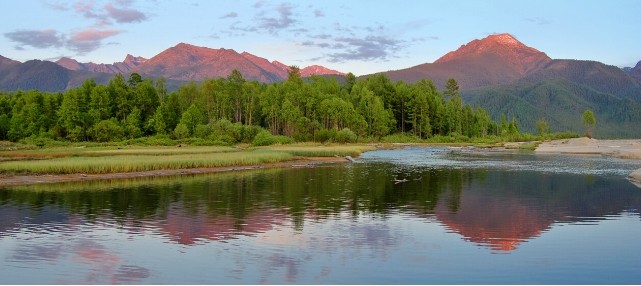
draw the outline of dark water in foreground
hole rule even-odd
[[[436,148],[411,148],[364,153],[357,164],[328,165],[311,168],[254,171],[196,176],[34,186],[0,189],[0,284],[151,284],[310,284],[530,284],[591,284],[641,284],[641,190],[624,179],[627,174],[641,166],[639,162],[590,157],[452,152]]]

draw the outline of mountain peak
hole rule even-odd
[[[311,65],[300,70],[301,76],[306,77],[313,75],[343,75],[346,73],[344,73],[334,70],[318,65]]]
[[[147,59],[143,57],[136,57],[128,53],[122,63],[126,64],[132,67],[133,67],[145,62]]]
[[[490,35],[482,39],[476,39],[462,46],[458,49],[448,53],[433,63],[441,63],[476,58],[485,58],[489,61],[493,61],[500,60],[506,62],[515,69],[517,73],[523,74],[551,60],[546,54],[534,48],[527,46],[508,33]]]
[[[502,34],[497,34],[489,35],[488,37],[484,38],[489,41],[490,40],[506,45],[524,45],[519,41],[518,41],[515,37],[508,33],[500,33]]]
[[[61,57],[60,59],[55,62],[57,64],[61,66],[70,70],[80,70],[84,68],[82,66],[79,62],[74,59],[67,57]]]

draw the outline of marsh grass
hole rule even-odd
[[[160,170],[200,168],[257,165],[284,161],[300,157],[357,156],[363,152],[376,149],[374,146],[358,145],[339,145],[299,144],[297,145],[288,145],[253,148],[242,150],[224,146],[176,147],[158,146],[143,147],[139,146],[127,147],[93,147],[79,148],[75,147],[59,148],[48,148],[36,150],[2,151],[0,157],[5,162],[0,162],[0,173],[9,174],[75,174],[79,173],[92,174],[121,173]]]
[[[79,181],[45,184],[39,184],[12,186],[11,190],[21,191],[42,192],[84,192],[89,191],[93,192],[100,191],[109,191],[128,188],[127,189],[149,187],[165,187],[173,185],[190,184],[200,184],[207,181],[216,180],[220,182],[241,179],[251,178],[259,174],[275,174],[283,171],[280,169],[250,169],[249,170],[222,172],[224,173],[171,176],[162,176],[122,178],[114,179]]]
[[[376,147],[371,145],[354,145],[350,144],[346,145],[327,145],[307,143],[308,144],[280,145],[276,145],[258,149],[286,152],[295,156],[310,157],[327,157],[338,156],[342,157],[347,156],[351,156],[355,157],[366,151],[371,151],[376,149]]]
[[[186,154],[215,153],[238,151],[232,147],[222,146],[193,147],[157,146],[150,147],[138,146],[116,147],[83,147],[68,147],[62,148],[58,147],[54,148],[28,150],[0,151],[0,158],[9,159],[45,159],[67,157],[91,157],[108,156],[131,155],[154,155],[158,156]]]
[[[161,156],[170,155],[193,154],[213,153],[236,152],[237,150],[231,147],[223,146],[209,146],[187,147],[164,147],[154,146],[153,148],[147,147],[136,147],[124,149],[120,149],[112,150],[114,149],[102,150],[89,150],[82,153],[82,155],[91,156],[108,156],[131,155],[144,155]]]
[[[272,151],[255,151],[249,152],[208,153],[169,155],[162,156],[154,155],[134,155],[87,157],[67,157],[44,160],[31,160],[4,162],[0,166],[0,172],[11,173],[63,174],[82,173],[101,174],[110,173],[134,172],[171,169],[179,169],[251,165],[284,161],[294,157],[291,153]]]
[[[363,152],[376,149],[374,146],[358,145],[341,145],[298,144],[294,145],[279,145],[264,147],[250,148],[243,150],[225,146],[190,146],[186,147],[166,146],[129,146],[67,147],[63,148],[59,147],[30,150],[0,151],[0,173],[9,174],[71,174],[75,173],[98,174],[148,171],[159,170],[217,167],[256,165],[284,161],[300,157],[357,156]]]

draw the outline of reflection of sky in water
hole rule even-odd
[[[0,253],[4,253],[3,271],[8,271],[0,281],[10,284],[128,284],[137,283],[150,276],[149,270],[144,267],[133,265],[128,265],[123,255],[114,249],[119,245],[118,240],[113,240],[112,234],[117,232],[111,224],[100,227],[91,224],[81,225],[49,222],[49,228],[41,229],[32,226],[22,229],[17,229],[4,239],[0,245]]]
[[[548,234],[521,246],[508,255],[496,255],[486,249],[460,239],[458,234],[448,231],[446,227],[431,219],[400,213],[392,213],[385,216],[360,215],[356,217],[344,213],[322,221],[306,220],[304,231],[295,230],[294,225],[284,224],[255,236],[243,236],[228,240],[215,240],[195,245],[183,245],[171,242],[167,237],[140,234],[132,237],[126,230],[113,226],[102,229],[68,228],[69,233],[59,233],[55,239],[42,236],[0,244],[0,251],[13,257],[2,264],[5,283],[108,284],[150,283],[155,284],[257,284],[262,283],[293,284],[432,284],[462,283],[467,284],[502,282],[513,284],[532,283],[616,283],[637,281],[641,253],[639,248],[630,249],[626,246],[636,243],[641,236],[641,228],[628,226],[639,225],[638,214],[624,213],[615,218],[588,225],[560,224],[553,227]],[[598,265],[618,265],[616,270],[606,269],[607,274],[614,271],[622,276],[604,275],[602,271],[585,271],[595,266],[594,257],[599,258]],[[29,261],[30,267],[15,267]],[[594,249],[594,245],[607,245],[608,247]],[[563,249],[563,255],[556,255],[559,249]],[[24,238],[30,236],[26,233],[17,236]],[[34,252],[41,252],[42,256],[33,256]],[[38,271],[40,275],[32,275],[32,271]],[[41,275],[55,280],[41,279]]]
[[[472,168],[514,171],[532,171],[556,173],[583,174],[608,175],[617,175],[626,176],[634,170],[641,167],[641,162],[637,160],[629,160],[598,156],[554,154],[536,154],[529,152],[507,151],[496,151],[480,149],[461,148],[451,149],[443,147],[409,147],[404,149],[388,150],[382,150],[365,153],[358,159],[362,162],[387,162],[398,165],[400,169],[425,168],[452,168],[457,169]]]

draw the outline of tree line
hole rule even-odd
[[[433,82],[425,78],[411,85],[401,81],[393,82],[382,73],[358,80],[351,72],[341,81],[334,78],[314,76],[303,79],[295,66],[290,69],[287,81],[267,84],[246,80],[236,69],[226,78],[207,79],[198,83],[192,82],[181,85],[176,91],[168,93],[163,79],[144,79],[134,72],[127,80],[122,74],[115,75],[106,85],[98,85],[90,78],[80,86],[63,92],[51,93],[34,90],[5,93],[0,96],[0,140],[18,141],[27,138],[44,138],[69,141],[118,141],[149,136],[164,136],[174,139],[199,138],[231,144],[239,142],[250,143],[258,137],[274,136],[297,141],[338,142],[351,142],[362,139],[377,140],[391,134],[400,133],[424,139],[436,136],[448,136],[458,138],[478,138],[520,134],[515,118],[508,120],[503,114],[497,123],[483,108],[463,105],[457,81],[451,78],[443,91],[439,91]]]

